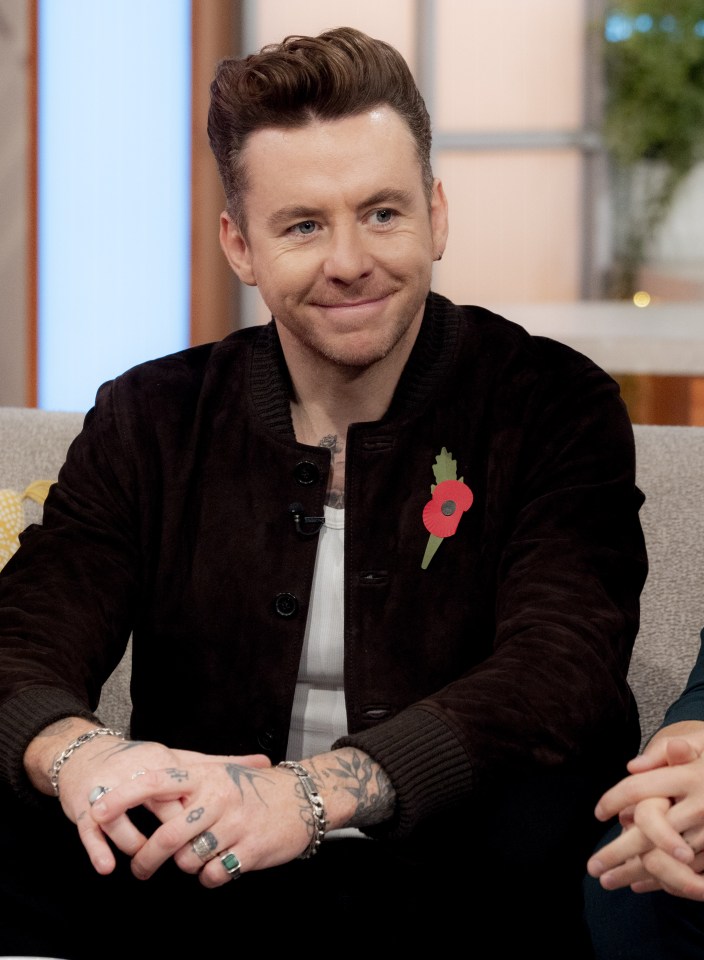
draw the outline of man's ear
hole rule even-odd
[[[231,219],[227,212],[222,212],[220,218],[220,230],[219,237],[221,247],[231,267],[239,279],[244,283],[251,286],[256,286],[249,247],[245,238],[239,229]]]
[[[440,260],[445,249],[448,233],[448,204],[441,181],[435,178],[433,186],[430,211],[432,236],[434,251],[434,259]]]

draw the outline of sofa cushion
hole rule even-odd
[[[636,444],[637,481],[646,498],[640,513],[648,551],[649,573],[641,598],[641,624],[634,648],[628,679],[638,702],[644,744],[661,722],[666,708],[682,690],[700,648],[700,632],[704,626],[704,426],[636,425],[634,429]]]

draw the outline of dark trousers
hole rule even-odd
[[[590,813],[601,789],[572,776],[553,775],[514,783],[489,810],[455,811],[409,842],[399,843],[374,839],[329,839],[314,858],[263,871],[251,871],[213,891],[201,887],[197,880],[168,863],[147,882],[132,878],[127,860],[120,855],[118,871],[106,877],[95,874],[71,824],[55,801],[46,800],[39,813],[4,793],[0,798],[3,813],[0,840],[0,954],[48,956],[71,960],[91,960],[104,955],[209,956],[232,955],[244,945],[280,945],[309,954],[340,946],[359,950],[440,948],[465,944],[469,954],[515,958],[536,953],[541,959],[584,960],[593,957],[583,916],[582,885],[585,861],[596,840],[598,825]]]
[[[704,955],[704,903],[676,897],[664,892],[637,894],[628,889],[605,891],[596,879],[587,877],[584,882],[586,919],[591,932],[596,960],[700,960]],[[604,837],[599,846],[618,836],[620,828],[617,824]]]

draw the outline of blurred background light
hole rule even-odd
[[[631,18],[618,11],[614,11],[605,18],[605,39],[610,42],[620,42],[626,40],[632,35],[633,29]]]

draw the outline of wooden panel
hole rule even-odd
[[[619,382],[624,400],[628,408],[630,418],[633,423],[657,425],[704,425],[704,406],[701,401],[703,379],[694,377],[627,374],[613,377]]]
[[[191,253],[191,343],[196,344],[220,339],[239,326],[237,283],[219,246],[219,217],[224,205],[224,194],[207,136],[207,121],[210,85],[217,62],[225,56],[238,55],[241,17],[241,3],[228,0],[192,0],[192,144]]]

